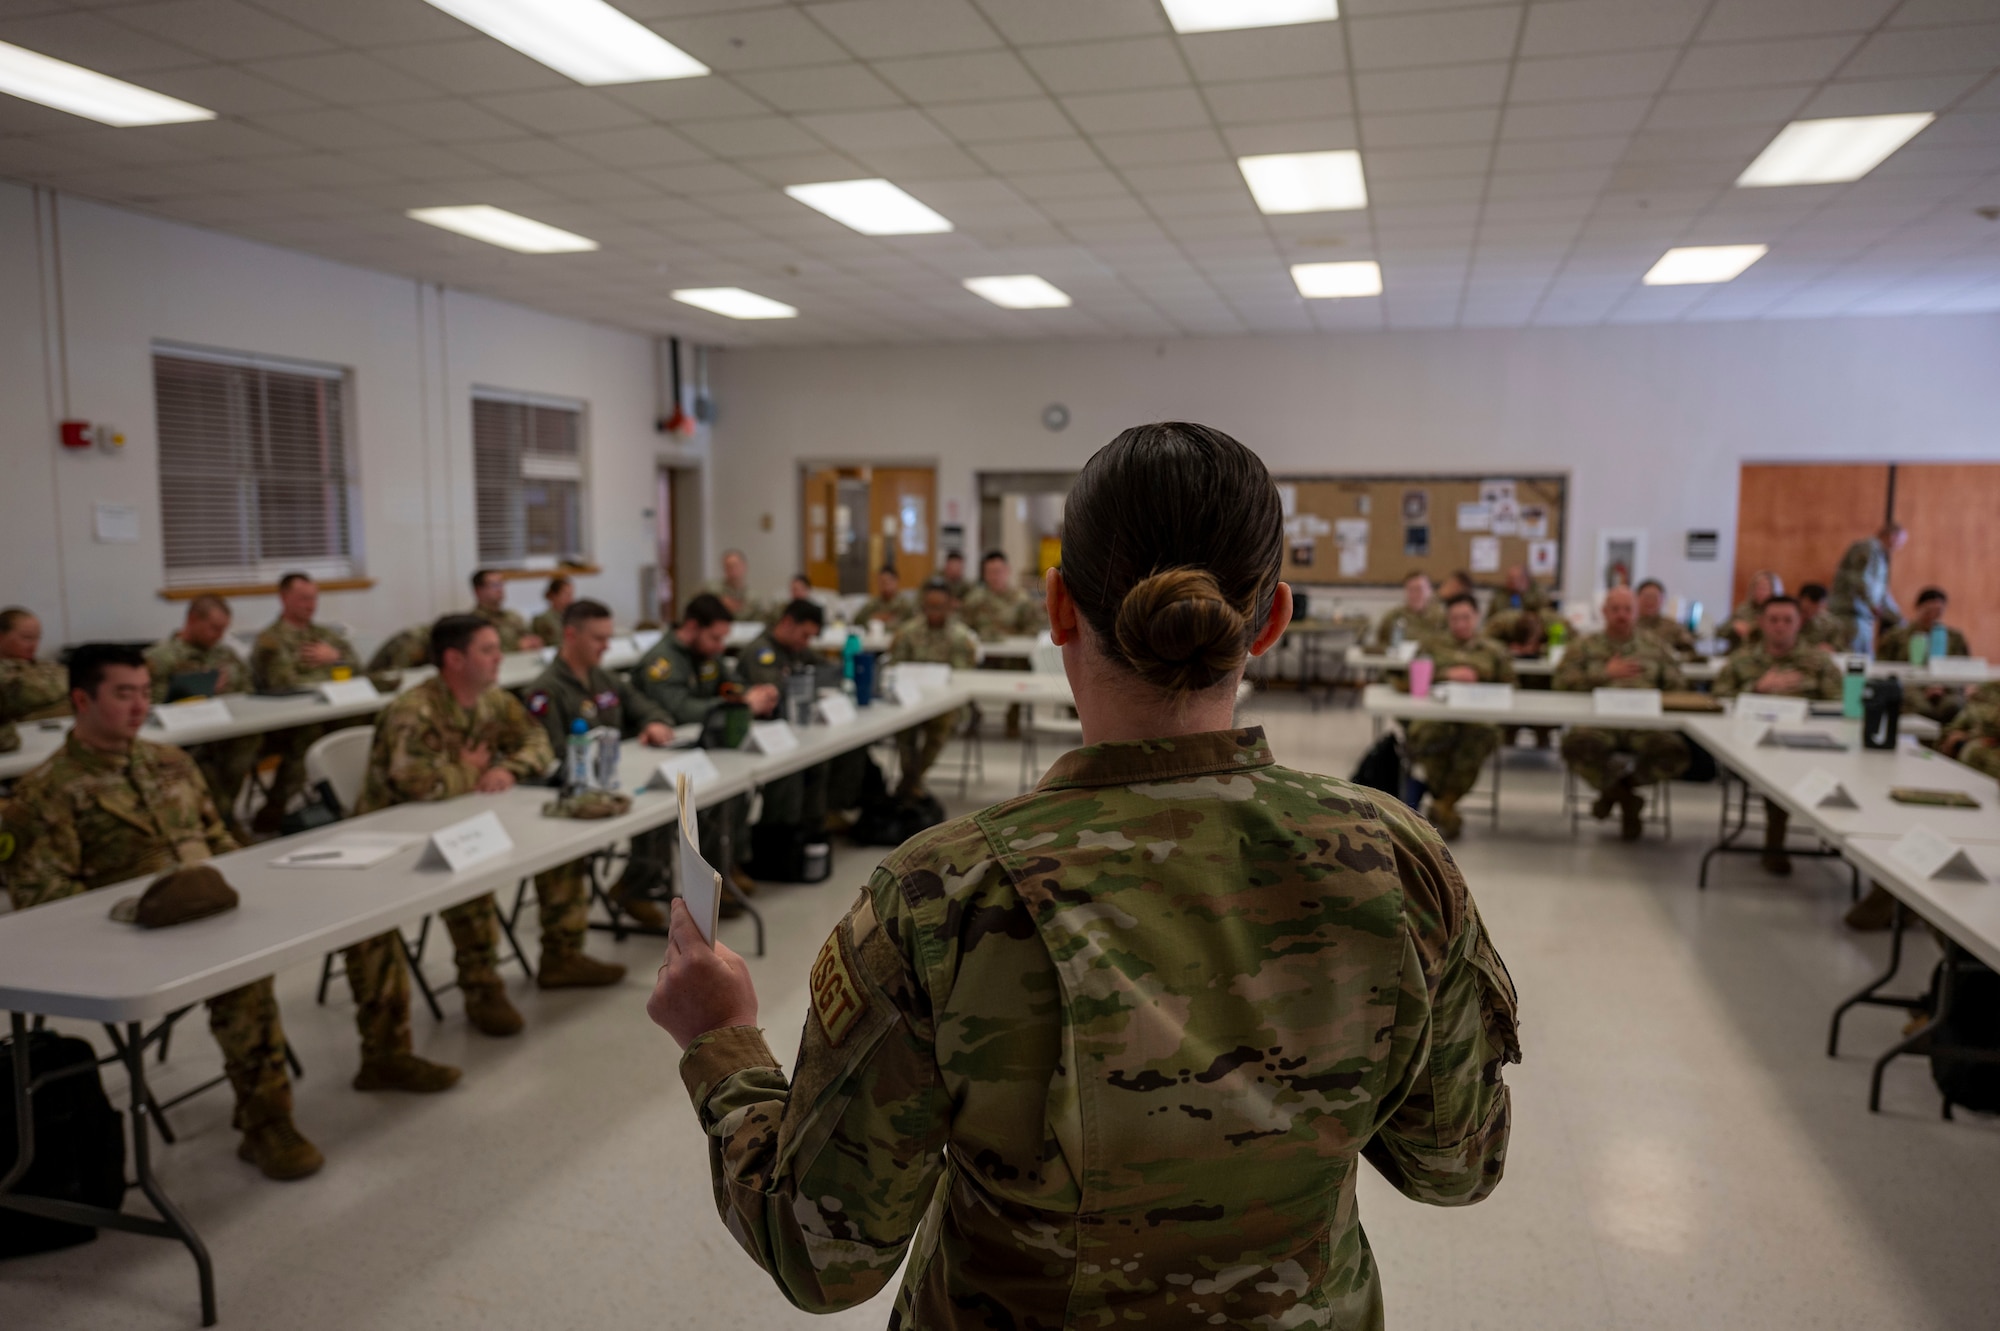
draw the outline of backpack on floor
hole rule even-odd
[[[38,1030],[27,1035],[30,1080],[61,1074],[59,1080],[43,1081],[30,1100],[34,1131],[34,1160],[15,1190],[20,1194],[108,1208],[120,1207],[126,1190],[123,1116],[111,1106],[98,1072],[96,1051],[87,1041]],[[19,1256],[74,1246],[96,1238],[96,1227],[0,1208],[0,1257]],[[19,1156],[14,1088],[13,1039],[0,1040],[0,1177],[9,1173]]]
[[[1951,1010],[1933,1032],[1939,1044],[1979,1049],[2000,1055],[2000,975],[1974,958],[1961,956],[1955,964]],[[2000,1113],[2000,1063],[1965,1061],[1940,1050],[1930,1058],[1933,1081],[1951,1104],[1986,1113]],[[1944,962],[1934,970],[1930,999],[1934,1011]]]
[[[757,879],[785,883],[818,883],[826,880],[832,871],[832,850],[830,842],[822,835],[813,835],[803,823],[773,824],[759,822],[751,828],[751,872]]]
[[[1386,733],[1367,750],[1350,779],[1357,785],[1373,789],[1400,799],[1404,793],[1402,789],[1404,762],[1400,741],[1394,730]]]
[[[933,796],[925,795],[909,802],[886,797],[864,805],[849,835],[857,846],[898,846],[923,831],[944,821],[945,813],[941,803]]]

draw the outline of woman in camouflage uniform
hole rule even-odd
[[[889,1280],[916,1239],[891,1327],[1166,1325],[1380,1327],[1382,1300],[1354,1198],[1362,1157],[1409,1197],[1444,1205],[1478,1201],[1499,1181],[1510,1119],[1502,1066],[1517,1059],[1513,989],[1453,861],[1435,833],[1405,807],[1339,780],[1277,766],[1260,729],[1232,727],[1233,700],[1247,657],[1268,650],[1290,620],[1279,495],[1260,461],[1239,443],[1206,427],[1168,423],[1129,430],[1088,462],[1068,500],[1063,565],[1047,577],[1052,635],[1062,647],[1085,737],[1029,794],[930,830],[890,855],[818,955],[797,1075],[789,1081],[756,1028],[757,1000],[741,958],[703,942],[681,902],[649,1013],[686,1048],[681,1070],[709,1140],[718,1203],[729,1230],[799,1306],[822,1312],[866,1300]]]

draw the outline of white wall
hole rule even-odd
[[[360,474],[362,563],[375,588],[323,597],[321,616],[352,625],[363,649],[393,631],[470,602],[467,579],[475,564],[469,399],[474,384],[560,395],[587,402],[590,544],[604,575],[580,581],[583,594],[604,598],[625,622],[638,613],[638,567],[653,560],[649,510],[656,460],[706,458],[707,442],[666,443],[654,432],[655,382],[652,340],[89,203],[0,183],[0,511],[0,603],[23,603],[42,615],[51,641],[149,636],[176,625],[182,609],[159,598],[163,577],[150,353],[155,339],[328,363],[351,370],[352,427]],[[60,450],[56,442],[65,351],[70,415],[120,426],[129,441],[121,455]],[[92,537],[92,504],[101,501],[139,506],[143,537],[138,544],[99,544]],[[275,601],[246,597],[236,605],[239,630],[270,621]],[[539,582],[510,583],[510,602],[525,610],[539,609]]]
[[[1138,343],[996,344],[910,348],[728,351],[714,357],[716,529],[721,539],[744,545],[764,582],[799,563],[797,458],[876,461],[936,459],[945,521],[953,506],[977,539],[976,471],[1076,467],[1122,428],[1146,421],[1189,418],[1226,430],[1257,450],[1275,471],[1301,473],[1569,474],[1572,548],[1563,552],[1566,591],[1583,596],[1594,578],[1598,529],[1641,526],[1649,532],[1649,573],[1718,611],[1728,606],[1739,463],[1746,460],[2000,459],[2000,317],[1980,316],[1347,335]],[[1684,560],[1687,529],[1719,530],[1722,554],[1715,564]],[[1073,423],[1060,435],[1042,429],[1041,409],[1057,401],[1069,406]]]

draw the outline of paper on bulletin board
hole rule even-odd
[[[1521,506],[1519,513],[1519,536],[1527,540],[1543,540],[1548,538],[1548,510],[1540,505]]]
[[[1297,509],[1298,486],[1294,483],[1280,483],[1276,486],[1281,502],[1282,516],[1287,519],[1294,517]]]
[[[1501,565],[1501,544],[1498,537],[1487,535],[1474,537],[1470,543],[1469,562],[1469,571],[1475,574],[1499,572]]]
[[[1535,540],[1528,544],[1528,567],[1531,575],[1541,576],[1552,575],[1557,571],[1558,555],[1558,542],[1553,540]]]
[[[1509,480],[1484,480],[1480,486],[1480,502],[1490,507],[1503,502],[1513,503],[1516,499],[1516,482]]]
[[[1367,569],[1367,548],[1365,544],[1353,545],[1343,544],[1339,547],[1338,570],[1340,576],[1350,578],[1363,576]]]
[[[1429,515],[1429,495],[1427,490],[1419,489],[1406,489],[1403,493],[1401,504],[1403,517],[1406,523],[1421,523],[1426,521]]]
[[[1482,532],[1491,530],[1492,520],[1492,512],[1490,506],[1482,502],[1462,502],[1457,505],[1457,529],[1462,532]]]
[[[1510,495],[1493,503],[1490,507],[1491,515],[1491,530],[1496,536],[1516,536],[1520,534],[1521,511],[1517,500]]]

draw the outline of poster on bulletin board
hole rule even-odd
[[[1436,582],[1456,571],[1466,572],[1477,586],[1498,587],[1511,566],[1527,567],[1542,585],[1560,585],[1566,548],[1567,476],[1555,474],[1487,475],[1348,476],[1299,474],[1275,477],[1285,515],[1285,579],[1300,585],[1397,587],[1409,572],[1425,572]]]

